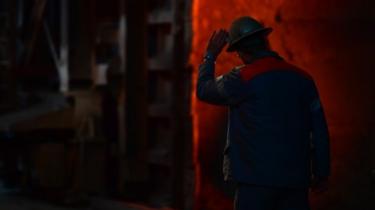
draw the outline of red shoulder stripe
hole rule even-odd
[[[258,75],[268,72],[273,71],[292,71],[296,72],[309,79],[312,79],[311,75],[306,72],[303,70],[293,65],[288,63],[283,60],[272,57],[268,57],[261,59],[254,62],[241,68],[240,75],[242,80],[247,81],[252,79]]]

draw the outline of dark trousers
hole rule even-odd
[[[308,189],[303,189],[281,188],[259,186],[246,184],[238,184],[237,186],[234,207],[235,210],[310,210],[309,204],[308,193]]]

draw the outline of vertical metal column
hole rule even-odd
[[[148,121],[148,82],[147,47],[147,0],[126,0],[126,6],[127,24],[128,28],[127,32],[127,61],[125,78],[126,82],[126,100],[125,104],[126,114],[126,122],[127,156],[132,163],[137,163],[130,167],[130,171],[129,171],[132,181],[142,182],[146,180],[147,176],[147,160],[148,154],[147,149],[148,131],[147,127]]]
[[[124,191],[123,187],[125,183],[125,170],[124,172],[125,165],[126,145],[127,141],[126,130],[126,110],[124,105],[126,96],[126,91],[121,91],[121,94],[119,98],[120,102],[119,101],[118,114],[119,124],[118,153],[118,170],[117,191],[121,193]],[[127,33],[127,29],[126,10],[125,1],[121,0],[120,3],[119,14],[120,12],[119,18],[119,22],[118,43],[119,47],[120,67],[120,72],[122,76],[126,74],[126,65],[127,57],[126,50],[127,50],[126,46],[127,40],[126,41]],[[126,86],[126,82],[124,81],[124,87]]]
[[[60,29],[61,33],[61,37],[60,58],[59,69],[60,83],[60,91],[64,92],[68,91],[69,87],[69,49],[68,28],[68,0],[61,0],[61,27]]]
[[[184,44],[185,36],[185,0],[174,0],[174,8],[175,6],[174,15],[174,41],[173,56],[174,54],[173,63],[173,124],[174,134],[173,143],[174,153],[173,168],[174,174],[173,187],[174,203],[173,207],[177,209],[184,209],[184,181],[185,159],[185,148],[184,148],[187,136],[185,130],[185,122],[188,111],[186,109],[186,92],[185,69],[185,42]]]
[[[119,47],[120,67],[120,71],[121,75],[127,74],[126,73],[126,64],[127,59],[126,49],[127,51],[126,44],[126,39],[127,23],[125,9],[125,3],[124,1],[120,1],[120,17],[119,24],[118,43]],[[119,138],[119,153],[122,158],[125,155],[126,149],[126,132],[125,125],[123,125],[124,127],[120,129]],[[124,108],[126,107],[121,107],[121,112],[124,116],[120,116],[121,122],[122,122],[126,115],[125,109]],[[123,97],[120,99],[124,99],[126,98],[125,93],[123,93]]]
[[[7,9],[8,14],[2,14],[5,16],[2,18],[8,18],[7,22],[2,30],[6,30],[5,37],[3,37],[5,43],[1,43],[6,50],[6,55],[7,59],[5,59],[1,65],[4,65],[0,69],[0,71],[6,71],[1,73],[3,77],[0,81],[4,83],[0,85],[5,85],[5,89],[7,92],[4,96],[6,106],[13,106],[16,101],[16,84],[14,72],[15,72],[17,65],[16,56],[17,58],[16,42],[17,32],[16,25],[17,5],[18,7],[17,1],[11,1],[9,0],[5,2]]]

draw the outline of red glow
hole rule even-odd
[[[326,113],[332,137],[333,164],[333,176],[339,173],[346,174],[348,180],[353,179],[342,168],[336,167],[343,158],[340,154],[356,154],[353,148],[356,143],[351,139],[346,139],[347,145],[337,145],[335,139],[349,133],[360,133],[361,131],[353,126],[361,127],[373,111],[373,104],[369,98],[373,98],[373,88],[369,88],[373,72],[368,71],[368,64],[362,61],[367,60],[372,60],[372,49],[363,48],[374,41],[370,36],[362,36],[367,33],[359,33],[355,32],[358,27],[356,20],[365,18],[357,10],[365,6],[352,1],[342,1],[338,0],[326,1],[321,0],[301,1],[271,0],[193,0],[193,41],[190,61],[194,68],[194,89],[197,69],[203,55],[207,41],[214,30],[222,28],[227,29],[235,18],[246,15],[251,16],[263,22],[274,29],[270,36],[271,47],[289,62],[303,69],[313,77],[318,87]],[[219,173],[222,171],[213,171],[210,167],[213,161],[217,161],[214,156],[218,154],[214,147],[223,137],[225,122],[226,109],[204,104],[197,101],[193,90],[192,96],[193,100],[192,112],[194,117],[194,161],[196,165],[196,209],[212,210],[225,209],[232,209],[231,201],[214,183],[211,173]],[[217,61],[217,74],[225,73],[235,66],[241,64],[237,57],[228,53],[223,53]],[[333,192],[332,197],[339,195],[339,192]],[[369,34],[374,34],[368,27]],[[361,69],[362,74],[357,73]],[[348,27],[349,22],[352,26]]]

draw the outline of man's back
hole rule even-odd
[[[280,71],[283,69],[274,69],[272,71],[258,75],[249,81],[245,81],[245,86],[248,91],[249,95],[242,103],[230,107],[230,119],[231,125],[229,131],[229,147],[233,149],[229,153],[233,163],[232,166],[233,175],[236,180],[247,183],[276,186],[304,186],[308,185],[310,173],[310,117],[309,102],[307,98],[307,89],[311,88],[309,79],[297,72],[291,71]]]

